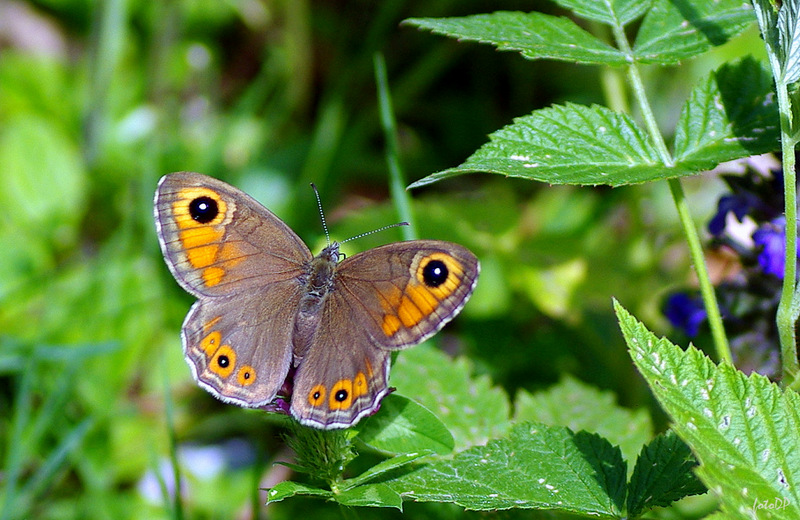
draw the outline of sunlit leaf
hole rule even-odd
[[[672,419],[673,429],[690,447],[700,463],[696,472],[705,485],[717,495],[728,518],[766,518],[787,519],[800,518],[800,397],[792,390],[783,390],[763,376],[756,374],[748,376],[726,363],[716,364],[692,346],[684,350],[665,339],[658,339],[616,302],[617,317],[633,361],[646,380],[661,405]]]
[[[623,65],[627,62],[624,54],[598,39],[567,18],[553,16],[536,12],[527,13],[498,11],[493,13],[462,17],[440,18],[414,18],[406,20],[406,23],[440,34],[464,40],[476,41],[493,45],[501,50],[518,51],[525,57],[531,59],[553,59],[571,62],[613,65]]]
[[[690,1],[655,0],[649,12],[645,17],[639,30],[633,48],[635,59],[640,62],[647,63],[673,64],[700,54],[715,46],[721,45],[743,30],[754,21],[753,12],[749,2],[743,2],[739,0],[694,0]]]
[[[601,437],[583,432],[574,433],[564,427],[551,427],[539,424],[523,423],[514,427],[507,438],[494,440],[483,446],[471,448],[450,459],[437,461],[386,483],[409,500],[451,502],[471,510],[490,510],[516,508],[550,509],[602,517],[619,517],[622,510],[625,493],[625,465],[618,448],[613,447]]]

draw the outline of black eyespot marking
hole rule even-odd
[[[212,221],[219,215],[219,210],[217,202],[211,198],[206,196],[202,196],[192,200],[189,205],[189,211],[192,218],[199,223],[204,224]]]
[[[336,401],[341,402],[343,402],[347,400],[348,396],[348,392],[345,390],[340,390],[336,392],[335,397]]]
[[[424,266],[422,271],[424,283],[430,287],[437,287],[446,281],[449,275],[449,270],[443,261],[439,260],[431,260]]]
[[[249,380],[250,379],[252,374],[248,371],[249,372],[244,372],[243,376],[245,380]]]
[[[225,355],[222,355],[218,356],[217,361],[220,367],[225,368],[229,366],[230,362],[229,357]]]
[[[321,395],[321,393],[320,391],[316,391],[312,394],[312,398],[315,400],[316,400],[320,399]]]

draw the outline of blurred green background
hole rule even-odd
[[[388,199],[388,172],[376,101],[373,54],[384,53],[398,123],[401,159],[409,182],[463,161],[491,132],[534,109],[561,102],[604,103],[598,68],[530,61],[480,45],[463,44],[399,25],[407,17],[459,16],[501,10],[535,10],[565,14],[543,1],[426,0],[229,0],[104,0],[0,1],[0,340],[0,518],[165,518],[176,513],[161,497],[171,491],[170,441],[176,441],[187,478],[183,507],[188,518],[290,518],[312,509],[321,518],[342,516],[334,506],[300,499],[265,507],[263,488],[291,475],[274,460],[291,460],[273,417],[221,404],[195,385],[181,354],[179,327],[192,301],[173,281],[159,253],[152,215],[152,195],[161,174],[188,169],[221,178],[250,193],[279,215],[317,252],[324,240],[309,181],[319,186],[334,239],[343,239],[399,220]],[[649,394],[633,371],[611,313],[612,295],[661,333],[669,332],[659,312],[661,294],[689,282],[686,254],[665,184],[621,189],[554,187],[473,174],[412,192],[420,237],[454,240],[473,249],[484,267],[476,294],[459,318],[436,338],[437,345],[453,356],[467,356],[477,374],[485,374],[509,392],[546,388],[565,373],[616,394],[625,407],[651,406]],[[694,80],[725,59],[743,54],[758,38],[753,31],[711,55],[674,70],[646,70],[662,126],[669,131]],[[700,225],[713,213],[719,183],[696,177],[687,183]],[[414,518],[461,516],[457,507],[408,504]],[[348,254],[400,238],[395,229],[347,243]],[[398,515],[374,510],[363,517]]]

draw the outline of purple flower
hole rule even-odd
[[[702,300],[699,296],[690,296],[686,293],[678,292],[669,296],[665,304],[663,312],[674,327],[684,330],[687,336],[694,337],[698,334],[700,325],[706,320],[707,315]]]
[[[760,199],[756,194],[749,192],[741,192],[736,194],[728,195],[721,197],[718,203],[718,207],[716,213],[709,222],[708,227],[709,232],[715,236],[719,236],[725,229],[727,213],[732,212],[740,223],[751,210],[760,206]]]
[[[761,247],[757,260],[763,271],[767,273],[782,279],[784,275],[785,257],[785,217],[779,217],[765,224],[764,224],[753,233],[752,237],[756,245]]]

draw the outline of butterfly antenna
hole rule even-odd
[[[395,224],[387,225],[382,227],[368,232],[362,233],[339,242],[341,244],[353,240],[361,238],[368,235],[386,230],[391,228],[403,226],[407,226],[410,224],[407,222],[400,222]]]
[[[324,214],[321,202],[319,193],[313,181],[310,185],[314,192],[316,199],[320,216],[323,229],[326,236],[327,245],[331,245],[329,233]]]

